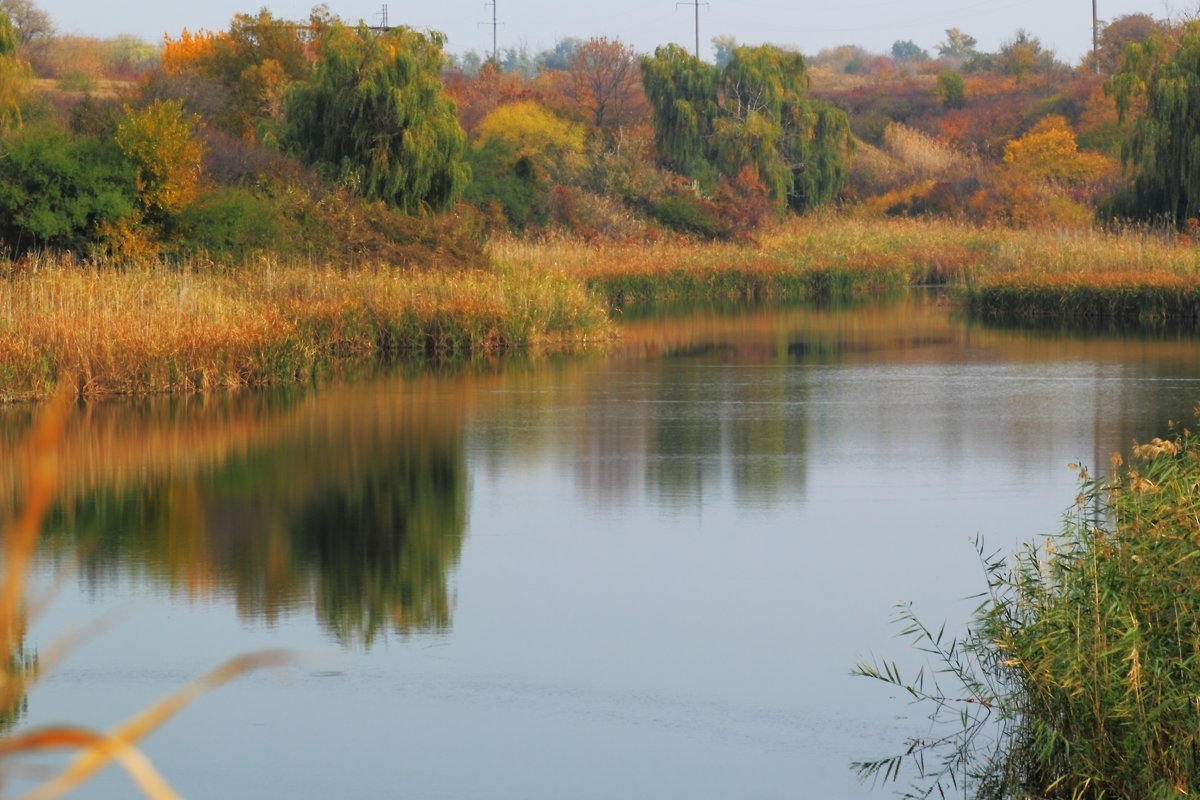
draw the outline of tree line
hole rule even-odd
[[[26,0],[2,0],[0,17],[0,239],[12,256],[49,249],[128,257],[204,255],[224,260],[266,251],[332,255],[348,251],[416,263],[434,250],[461,264],[479,262],[479,242],[495,229],[624,238],[688,235],[739,239],[785,215],[841,202],[885,214],[953,214],[1013,224],[1071,220],[1166,218],[1181,227],[1200,215],[1200,149],[1186,132],[1197,126],[1200,23],[1171,24],[1134,14],[1106,25],[1098,51],[1075,69],[1061,63],[1030,33],[1020,30],[994,54],[979,53],[973,36],[950,28],[933,58],[912,41],[896,41],[889,58],[844,46],[807,58],[795,50],[716,37],[712,63],[672,44],[643,55],[615,39],[565,40],[535,59],[509,52],[500,60],[447,56],[442,35],[399,26],[384,32],[346,23],[320,7],[298,23],[267,13],[236,15],[224,32],[181,31],[117,82],[64,71],[47,18]],[[433,226],[409,222],[432,215],[447,221]]]

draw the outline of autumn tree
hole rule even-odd
[[[162,224],[179,214],[195,197],[200,179],[204,147],[193,132],[199,118],[186,113],[180,100],[156,102],[141,110],[127,110],[125,118],[118,124],[115,142],[134,167],[137,195],[147,222]]]
[[[997,65],[1002,73],[1012,76],[1017,83],[1021,83],[1032,74],[1044,74],[1050,72],[1057,64],[1052,50],[1045,49],[1039,39],[1023,29],[1018,29],[1012,38],[1002,43],[996,58]]]
[[[37,39],[45,39],[54,35],[55,27],[49,15],[30,0],[0,0],[0,12],[6,14],[18,32],[20,44],[25,45]]]
[[[1041,120],[1026,134],[1007,143],[1003,157],[1004,162],[1021,174],[1034,180],[1065,185],[1083,183],[1095,179],[1107,170],[1110,160],[1098,154],[1079,151],[1075,135],[1066,119],[1059,115],[1049,115]]]
[[[184,28],[178,38],[164,35],[159,58],[159,68],[168,75],[178,75],[194,70],[201,70],[213,60],[216,50],[216,44],[219,34],[202,29],[194,32]]]
[[[277,123],[282,119],[284,95],[291,84],[308,76],[310,70],[309,39],[330,21],[319,7],[306,25],[298,25],[276,18],[264,9],[256,15],[239,14],[233,17],[229,29],[220,33],[183,31],[178,38],[164,37],[161,68],[171,86],[150,96],[183,95],[192,109],[206,113],[219,128],[235,136],[252,140],[260,134],[262,123]]]
[[[480,145],[494,138],[505,143],[517,158],[527,159],[538,169],[561,181],[582,166],[586,133],[581,126],[563,119],[535,102],[527,100],[498,107],[481,122],[476,131],[476,140]]]
[[[460,123],[467,134],[472,135],[478,123],[499,106],[523,100],[537,99],[537,93],[521,75],[503,72],[490,60],[482,64],[477,73],[471,74],[459,69],[450,71],[445,77],[445,89],[455,103],[458,111]]]
[[[461,194],[470,174],[463,158],[466,141],[454,105],[440,83],[444,39],[440,33],[421,33],[401,26],[378,36],[363,25],[353,28],[334,22],[321,31],[320,56],[311,79],[294,87],[286,102],[285,143],[306,163],[315,165],[347,184],[367,199],[381,200],[406,213],[447,210]]]
[[[1145,217],[1162,214],[1178,225],[1191,217],[1200,216],[1200,141],[1195,132],[1200,129],[1200,22],[1190,22],[1183,27],[1177,44],[1156,33],[1139,43],[1127,44],[1121,69],[1111,78],[1108,86],[1115,98],[1119,114],[1124,117],[1139,99],[1144,103],[1144,110],[1134,123],[1133,131],[1122,150],[1122,160],[1132,174],[1129,198],[1120,210],[1134,216]]]
[[[636,123],[648,114],[649,108],[641,82],[639,58],[634,48],[617,40],[601,37],[590,39],[577,47],[567,66],[565,93],[588,117],[591,124],[611,140],[620,128]]]
[[[1093,56],[1102,74],[1110,75],[1119,70],[1125,45],[1144,42],[1153,35],[1163,35],[1167,33],[1168,26],[1145,13],[1136,13],[1120,16],[1103,25],[1098,36],[1098,51]]]
[[[976,52],[977,41],[975,37],[969,35],[957,28],[945,29],[946,41],[939,43],[936,47],[939,57],[949,59],[966,60],[972,57]]]

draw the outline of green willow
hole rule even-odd
[[[448,210],[458,200],[470,177],[464,157],[466,138],[458,122],[456,108],[440,81],[444,37],[432,32],[424,34],[401,26],[379,36],[364,26],[353,28],[335,22],[321,31],[320,56],[310,80],[292,88],[285,113],[286,141],[303,162],[323,168],[369,200],[381,200],[407,214]]]
[[[1145,218],[1164,215],[1178,226],[1189,218],[1200,217],[1200,138],[1195,134],[1200,127],[1200,22],[1191,22],[1183,28],[1177,42],[1171,42],[1156,34],[1143,41],[1126,45],[1121,70],[1110,79],[1106,89],[1114,96],[1120,117],[1128,115],[1136,99],[1144,98],[1145,110],[1136,120],[1132,134],[1122,146],[1122,160],[1134,172],[1130,195],[1117,210],[1129,216]]]
[[[736,47],[723,69],[701,61],[675,45],[668,45],[642,60],[643,83],[654,112],[655,142],[664,166],[706,184],[735,177],[747,167],[756,173],[776,205],[801,211],[833,201],[846,181],[846,159],[852,145],[846,114],[828,104],[807,98],[810,83],[803,55],[768,45]]]

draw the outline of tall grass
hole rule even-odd
[[[604,336],[608,325],[603,307],[577,283],[561,275],[473,271],[452,273],[383,269],[350,271],[264,261],[244,269],[219,273],[186,268],[151,267],[123,270],[47,263],[0,281],[0,399],[48,395],[62,375],[84,395],[198,390],[300,380],[320,371],[337,358],[460,355],[509,347],[546,345]]]
[[[752,243],[701,243],[682,239],[630,242],[496,240],[490,248],[496,269],[450,271],[379,267],[348,270],[317,264],[285,264],[268,258],[222,272],[204,264],[118,268],[43,259],[12,266],[0,278],[0,399],[46,396],[63,375],[84,394],[186,391],[303,380],[346,358],[422,358],[491,352],[510,347],[559,346],[611,336],[609,311],[631,303],[685,303],[697,301],[828,301],[892,296],[910,285],[936,284],[960,287],[968,307],[993,319],[1124,317],[1196,317],[1198,251],[1154,233],[1016,231],[921,219],[872,220],[826,212],[791,220],[765,231]]]
[[[979,797],[1100,798],[1175,798],[1200,792],[1200,492],[1200,436],[1185,429],[1169,440],[1157,439],[1134,448],[1132,463],[1125,468],[1114,455],[1115,478],[1100,483],[1081,471],[1082,490],[1061,534],[987,565],[989,591],[967,635],[955,640],[926,628],[905,612],[906,633],[939,661],[939,672],[959,680],[950,694],[924,680],[904,680],[894,664],[861,664],[858,673],[897,684],[956,718],[957,731],[911,742],[906,755],[862,765],[867,774],[899,775],[902,760],[928,757],[930,748],[943,750],[917,795],[929,795],[967,778]],[[979,733],[997,720],[998,748],[977,750]]]

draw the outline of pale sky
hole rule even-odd
[[[710,0],[699,6],[701,55],[711,60],[711,37],[728,33],[744,44],[770,43],[793,46],[808,55],[839,44],[858,44],[873,52],[888,53],[896,40],[912,40],[932,54],[947,28],[956,27],[977,38],[981,50],[994,51],[1020,27],[1028,30],[1065,61],[1074,65],[1091,47],[1092,0],[838,0],[792,0]],[[499,48],[527,45],[534,52],[552,47],[561,37],[616,37],[644,52],[671,41],[692,48],[695,40],[695,7],[670,0],[557,0],[496,0]],[[168,32],[176,36],[182,28],[222,30],[236,12],[254,13],[264,6],[278,17],[304,19],[314,4],[306,2],[247,0],[115,0],[39,0],[38,5],[52,16],[59,32],[105,37],[128,33],[156,43]],[[436,29],[447,35],[449,52],[491,51],[493,5],[483,0],[442,0],[414,2],[388,2],[388,23]],[[1101,20],[1132,13],[1147,13],[1158,18],[1173,18],[1195,11],[1200,0],[1097,0]],[[384,4],[379,0],[330,0],[329,9],[344,20],[378,24]]]

